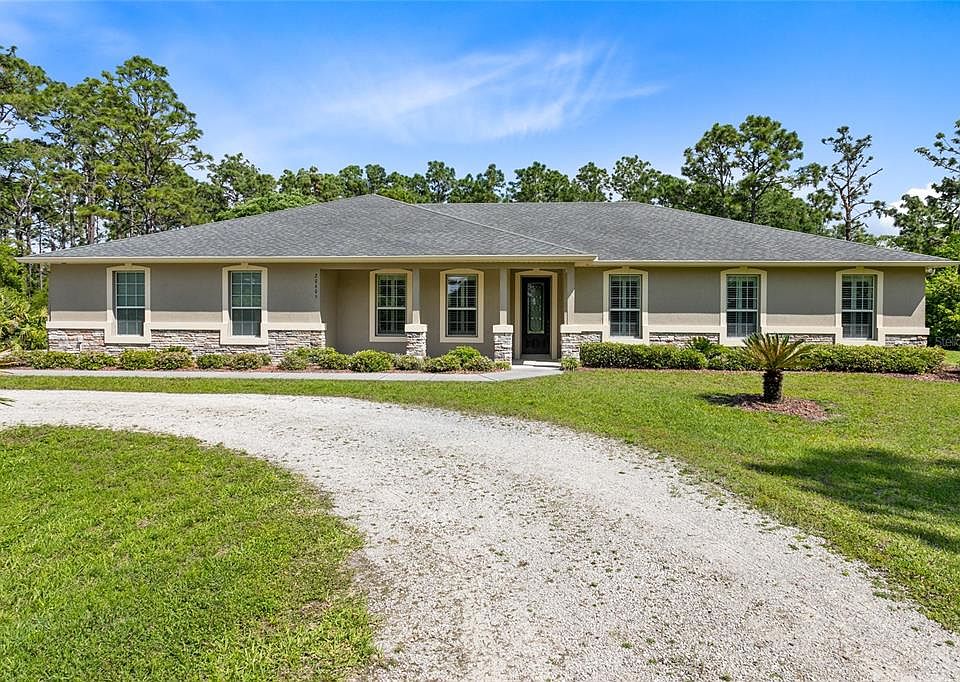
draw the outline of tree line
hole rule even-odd
[[[216,160],[202,150],[197,120],[169,83],[167,69],[142,56],[132,57],[114,69],[70,85],[52,79],[42,68],[23,59],[15,48],[0,48],[0,234],[5,244],[0,265],[0,285],[21,279],[20,294],[43,299],[42,269],[21,270],[9,256],[59,249],[371,193],[413,203],[472,202],[637,201],[856,241],[877,242],[867,231],[868,221],[884,214],[893,218],[900,234],[884,241],[891,247],[960,258],[960,120],[952,133],[936,133],[931,146],[917,148],[938,177],[928,197],[904,196],[897,205],[887,206],[872,195],[872,179],[881,172],[870,152],[873,139],[842,126],[819,141],[830,161],[804,164],[804,143],[795,132],[768,116],[750,115],[738,124],[716,123],[684,151],[680,176],[660,171],[638,156],[624,155],[608,169],[588,161],[572,176],[536,161],[509,176],[493,163],[478,172],[461,175],[444,161],[430,161],[422,172],[404,174],[375,163],[329,171],[315,167],[284,170],[278,177],[264,172],[239,151]],[[960,334],[959,283],[951,310]]]

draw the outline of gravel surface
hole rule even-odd
[[[380,622],[379,641],[385,660],[369,673],[375,679],[527,679],[960,680],[960,638],[920,615],[908,604],[883,598],[864,569],[825,550],[822,544],[690,479],[671,461],[622,444],[545,425],[335,398],[9,391],[15,405],[0,409],[0,423],[63,423],[139,429],[185,435],[247,451],[302,474],[333,495],[337,511],[366,533],[366,547],[356,558],[359,579]]]

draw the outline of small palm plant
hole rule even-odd
[[[783,335],[754,333],[745,340],[745,353],[763,372],[763,402],[777,403],[782,400],[783,371],[798,367],[809,352],[809,347],[803,340],[791,341],[789,336]]]

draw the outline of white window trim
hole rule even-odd
[[[550,278],[551,294],[551,304],[549,308],[550,320],[550,358],[558,358],[559,337],[557,321],[558,291],[558,272],[536,269],[533,270],[518,271],[514,273],[514,322],[513,327],[514,357],[521,358],[523,324],[522,315],[521,286],[523,277],[537,277]]]
[[[860,267],[836,271],[835,307],[835,343],[847,345],[885,345],[885,338],[887,331],[884,327],[883,314],[883,302],[884,280],[882,271]],[[847,338],[843,337],[842,318],[842,280],[844,275],[872,275],[876,277],[876,286],[874,306],[875,327],[876,339],[861,339]]]
[[[106,322],[104,332],[104,343],[148,344],[151,342],[151,287],[150,268],[145,266],[139,266],[128,263],[124,265],[106,268],[107,299]],[[144,316],[143,335],[118,335],[117,330],[117,323],[114,311],[114,272],[139,271],[144,272]]]
[[[410,323],[412,312],[412,271],[403,269],[379,269],[370,272],[369,279],[369,339],[370,343],[381,342],[406,342],[406,334],[392,336],[376,335],[377,290],[376,281],[378,275],[404,275],[406,280],[406,304],[405,325]]]
[[[603,276],[602,338],[603,341],[613,341],[621,343],[648,344],[649,340],[650,329],[649,320],[649,308],[648,304],[649,296],[649,277],[647,271],[630,268],[621,268],[604,271]],[[637,337],[615,337],[611,336],[610,319],[610,275],[636,275],[640,277],[641,296],[640,305],[640,329],[641,335]]]
[[[220,333],[220,344],[225,345],[251,345],[262,346],[268,344],[268,271],[266,267],[243,263],[222,268],[221,288],[222,292],[222,321]],[[236,271],[261,271],[261,320],[259,336],[233,336],[230,312],[230,273]]]
[[[448,269],[440,272],[440,301],[441,307],[440,330],[440,343],[483,343],[484,337],[484,276],[482,271],[474,269]],[[447,277],[457,275],[475,275],[477,279],[477,335],[472,337],[454,336],[447,336]]]
[[[727,331],[727,275],[758,275],[760,284],[758,318],[758,332],[763,333],[767,332],[767,271],[744,266],[723,270],[720,274],[720,313],[719,320],[721,345],[743,345],[744,337],[729,337]]]

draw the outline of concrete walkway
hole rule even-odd
[[[193,378],[216,379],[281,379],[285,380],[386,381],[476,382],[496,382],[543,377],[559,373],[559,367],[538,365],[514,365],[511,370],[489,373],[435,373],[405,372],[369,373],[306,371],[301,372],[273,371],[191,370],[119,370],[25,369],[21,368],[5,370],[7,374],[17,376],[43,376],[66,377],[88,376],[93,377],[128,377],[188,379]]]

